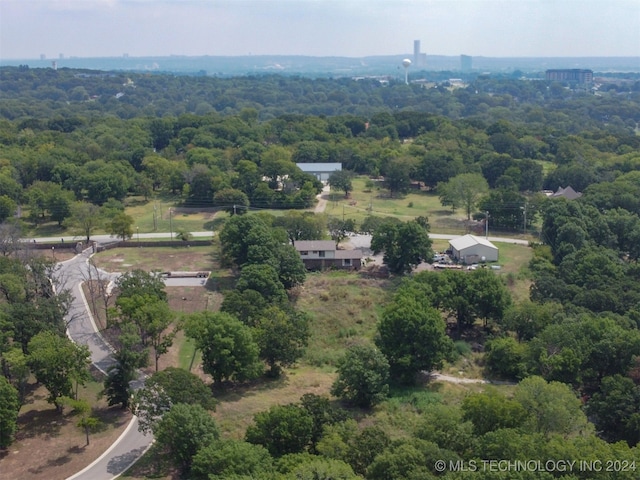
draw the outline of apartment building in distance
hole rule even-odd
[[[545,71],[545,77],[547,81],[567,82],[574,83],[585,84],[593,82],[593,71],[586,69],[553,69]]]

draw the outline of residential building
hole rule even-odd
[[[359,269],[361,266],[362,252],[359,250],[338,250],[334,241],[328,240],[314,240],[306,241],[300,240],[295,242],[294,246],[299,253],[306,268],[310,270],[339,269]]]
[[[451,256],[457,261],[468,264],[480,262],[492,262],[498,260],[498,248],[487,239],[469,234],[450,240]]]

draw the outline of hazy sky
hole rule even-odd
[[[195,55],[261,55],[362,56],[412,53],[414,39],[421,40],[422,52],[432,55],[521,56],[640,56],[640,0],[0,0],[0,59],[31,59],[43,54],[55,59],[60,54],[83,57],[118,56],[127,53],[132,56]]]

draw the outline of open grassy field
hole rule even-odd
[[[335,364],[350,344],[372,340],[382,310],[388,302],[397,280],[364,278],[357,273],[326,272],[309,274],[304,285],[297,293],[296,306],[311,316],[311,339],[305,355],[295,367],[286,369],[282,378],[276,380],[265,378],[218,393],[219,404],[214,415],[219,423],[223,437],[242,438],[255,413],[268,409],[271,405],[297,402],[304,393],[328,395],[335,376]],[[78,463],[88,464],[88,451],[113,441],[117,428],[123,428],[128,416],[121,417],[119,409],[105,409],[99,401],[95,410],[105,417],[105,430],[92,436],[92,446],[83,448],[84,435],[71,419],[60,424],[48,414],[43,417],[49,426],[26,432],[16,445],[17,453],[2,459],[2,472],[20,472],[15,478],[51,479],[51,468],[61,468],[70,473],[80,470]],[[93,257],[101,267],[113,271],[141,268],[150,270],[163,269],[205,269],[214,271],[208,287],[184,287],[168,288],[170,306],[177,314],[218,309],[225,289],[234,283],[231,271],[219,268],[215,247],[116,249],[104,252]],[[423,383],[409,389],[394,390],[390,399],[368,412],[353,411],[354,415],[363,424],[375,423],[387,429],[394,438],[401,438],[411,431],[427,407],[438,403],[457,404],[470,392],[482,390],[486,386],[479,384],[453,384],[437,381]],[[190,340],[180,332],[169,352],[161,358],[160,367],[174,366],[189,369],[210,381],[202,371],[200,358]],[[530,256],[528,247],[499,243],[501,269],[498,274],[517,278]],[[481,354],[465,353],[452,365],[446,365],[443,371],[449,375],[473,378],[482,376]],[[35,446],[39,456],[32,473],[25,466],[28,462],[22,458],[19,468],[7,461],[28,453]],[[146,478],[149,465],[144,460],[128,472],[125,478]],[[438,240],[433,243],[436,250],[444,250],[449,242]],[[45,393],[35,393],[30,405],[38,405]],[[95,384],[87,394],[94,398],[101,384]],[[54,451],[49,448],[49,441],[63,441]],[[41,402],[41,410],[53,410]],[[82,460],[76,460],[75,453],[82,454]],[[5,470],[5,465],[12,465],[11,470]],[[24,415],[34,415],[25,410]]]
[[[353,180],[354,189],[351,193],[349,198],[345,198],[342,192],[332,192],[326,206],[325,213],[332,216],[352,218],[359,224],[369,214],[381,216],[394,216],[404,220],[410,220],[419,216],[427,216],[431,225],[431,231],[435,233],[443,233],[460,234],[469,233],[465,222],[467,217],[459,210],[453,213],[450,208],[442,207],[436,193],[421,191],[411,191],[407,194],[397,198],[390,198],[387,190],[380,188],[369,190],[365,187],[366,178],[358,177]]]

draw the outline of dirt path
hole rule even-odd
[[[315,206],[314,213],[323,213],[326,207],[327,203],[327,198],[329,194],[331,188],[327,185],[325,185],[321,193],[315,197],[319,200],[318,201],[317,205]]]
[[[457,377],[441,374],[437,372],[434,372],[430,375],[433,380],[438,380],[451,383],[460,384],[483,384],[506,385],[518,385],[514,382],[502,381],[495,381],[483,379],[475,379],[471,378]]]

